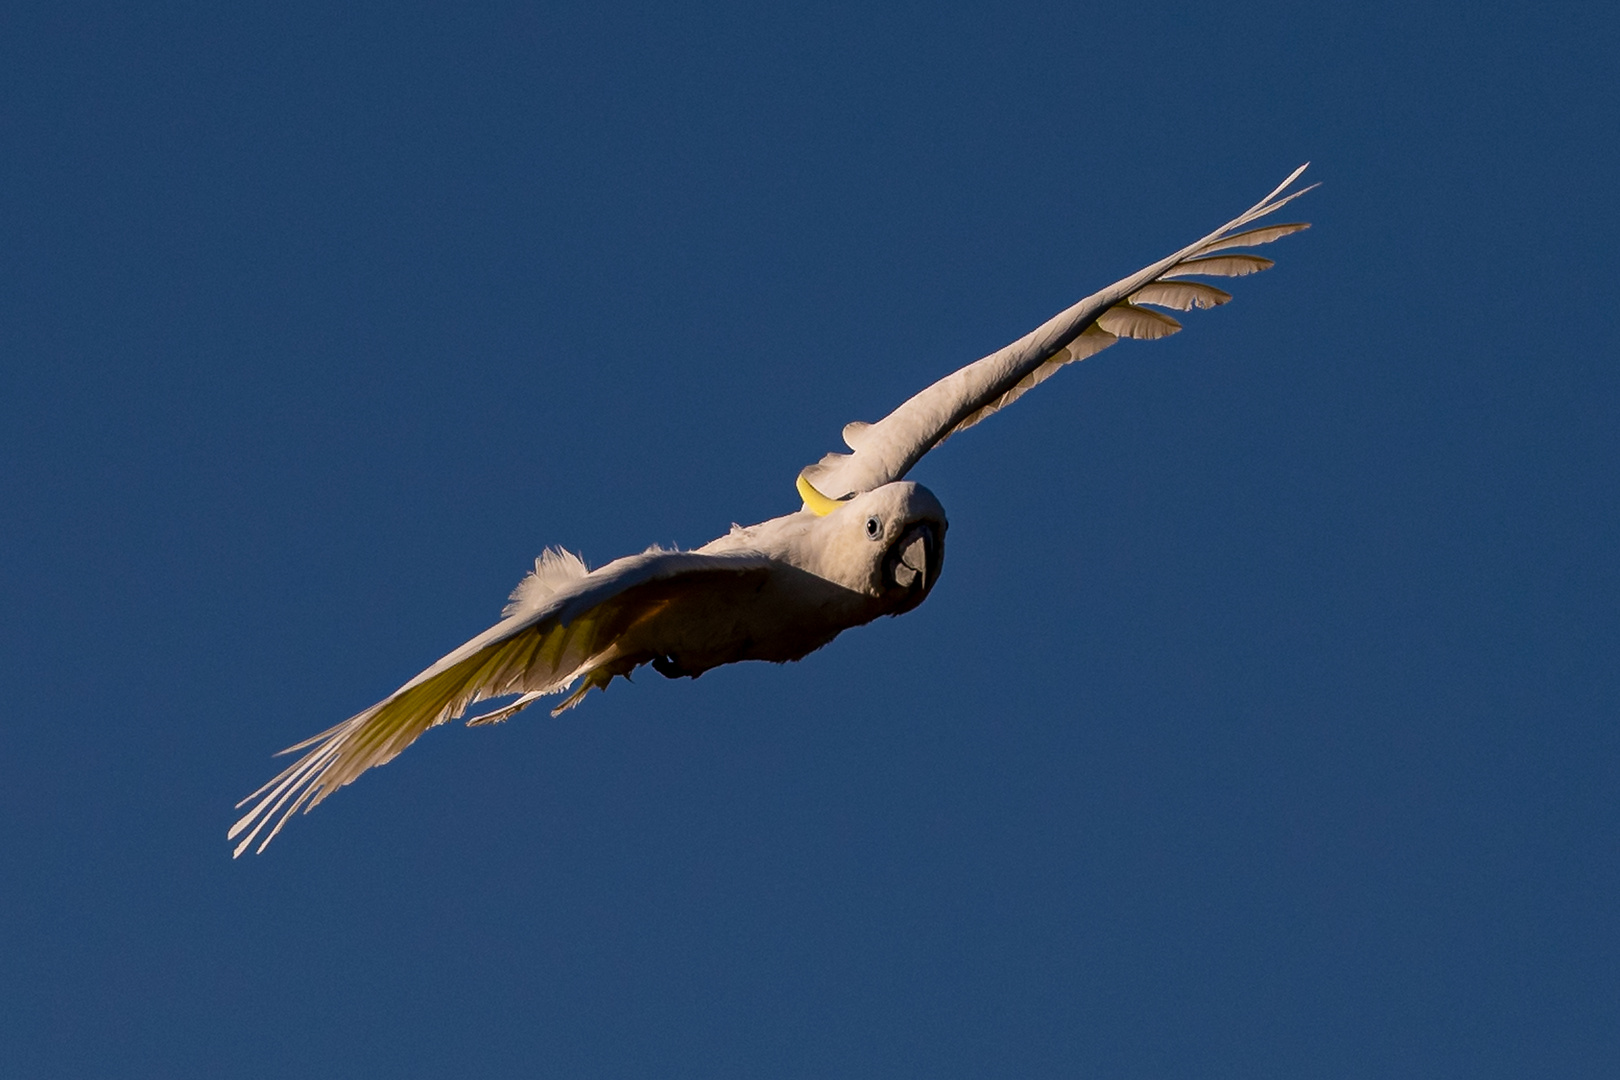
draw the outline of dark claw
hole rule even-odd
[[[668,656],[658,656],[651,661],[651,665],[657,673],[665,677],[671,679],[682,677],[692,677],[691,673],[682,667],[678,661]]]

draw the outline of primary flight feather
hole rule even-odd
[[[303,754],[238,807],[250,807],[228,832],[238,856],[256,843],[261,852],[296,810],[307,811],[368,768],[388,762],[429,727],[460,717],[477,701],[516,694],[515,700],[470,718],[469,726],[502,721],[543,696],[573,690],[552,715],[577,705],[587,692],[648,663],[666,677],[697,676],[718,665],[745,660],[789,661],[802,658],[846,629],[913,609],[924,600],[940,575],[947,521],[934,494],[903,477],[930,449],[1011,403],[1068,363],[1089,357],[1122,339],[1155,340],[1180,331],[1182,323],[1159,308],[1184,312],[1226,304],[1232,295],[1198,277],[1239,277],[1270,268],[1272,260],[1243,251],[1309,227],[1301,222],[1244,228],[1312,189],[1288,190],[1306,168],[1302,165],[1262,201],[1209,235],[1080,301],[1008,346],[935,382],[876,423],[851,422],[842,432],[850,453],[832,453],[802,470],[795,484],[804,505],[796,512],[731,532],[693,551],[651,549],[590,571],[575,555],[548,549],[513,593],[502,621],[433,664],[379,703],[283,752]]]

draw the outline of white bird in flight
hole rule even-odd
[[[578,704],[587,692],[648,663],[666,677],[695,676],[720,665],[744,660],[797,661],[851,627],[912,610],[925,599],[940,576],[948,520],[936,496],[904,476],[930,449],[1007,405],[1065,365],[1093,355],[1123,338],[1156,340],[1181,330],[1180,322],[1154,308],[1186,311],[1225,304],[1231,294],[1195,278],[1244,276],[1273,266],[1272,260],[1242,251],[1309,227],[1301,222],[1248,227],[1316,186],[1286,193],[1307,166],[1301,166],[1265,199],[1207,236],[1076,303],[1020,339],[926,387],[877,423],[850,422],[842,432],[851,453],[831,453],[798,475],[799,511],[731,532],[691,552],[653,548],[590,571],[575,554],[548,549],[512,594],[501,621],[433,664],[382,701],[283,752],[304,754],[237,807],[253,804],[228,832],[237,857],[256,842],[261,853],[295,811],[308,810],[371,767],[388,762],[428,728],[459,717],[476,701],[518,694],[515,700],[468,719],[469,726],[501,722],[544,696],[578,687],[551,712],[554,716]]]

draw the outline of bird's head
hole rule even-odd
[[[923,601],[941,573],[947,522],[943,506],[929,490],[911,481],[897,481],[841,501],[826,500],[820,508],[806,504],[817,515],[819,570],[825,577],[883,601],[884,612],[895,616],[911,610]]]

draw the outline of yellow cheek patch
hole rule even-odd
[[[796,481],[796,488],[806,508],[818,516],[826,516],[839,508],[844,504],[840,501],[831,499],[821,493],[801,474]]]

